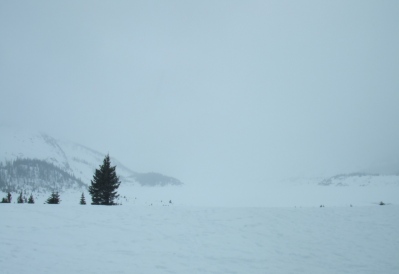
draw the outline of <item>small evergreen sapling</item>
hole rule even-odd
[[[61,200],[60,201],[60,197],[58,193],[59,192],[52,192],[51,196],[47,199],[46,203],[49,204],[59,204]]]
[[[31,194],[28,200],[29,205],[30,204],[34,204],[34,199],[32,194]]]
[[[80,201],[80,205],[86,205],[85,196],[84,198],[84,193],[82,193]]]
[[[22,194],[22,190],[21,192],[17,199],[17,203],[24,203],[24,200]]]
[[[12,196],[10,192],[8,192],[7,197],[2,198],[1,204],[2,203],[11,203]]]

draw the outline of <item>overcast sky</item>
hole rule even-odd
[[[379,169],[392,170],[399,157],[399,1],[129,1],[32,1],[0,0],[0,123],[38,129],[56,137],[72,140],[117,158],[135,171],[154,171],[177,177],[186,183],[230,184],[264,184],[275,178],[298,176],[326,176],[338,173]]]

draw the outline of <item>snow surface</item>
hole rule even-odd
[[[13,204],[0,204],[0,273],[220,273],[399,273],[399,175],[336,176],[331,178],[299,179],[295,182],[270,182],[249,188],[244,184],[221,188],[210,184],[195,185],[188,183],[181,186],[153,187],[142,187],[129,181],[132,171],[116,163],[122,183],[118,190],[121,206],[108,207],[87,205],[83,206],[78,205],[82,192],[72,189],[61,193],[61,205],[43,205],[50,193],[34,193],[36,205],[15,204],[18,194],[13,192]],[[77,176],[89,182],[95,169],[102,161],[103,155],[83,146],[56,140],[46,135],[27,132],[6,131],[2,129],[3,133],[0,137],[0,151],[0,161],[22,158],[36,158],[43,159],[67,170],[75,170]],[[90,203],[90,197],[85,189],[86,202]],[[380,201],[389,204],[385,206],[377,206]],[[0,199],[7,195],[0,191]],[[318,185],[327,181],[330,185]]]
[[[196,185],[188,184],[181,186],[149,187],[145,187],[129,184],[122,183],[118,189],[120,197],[116,202],[119,204],[133,206],[145,206],[149,205],[158,206],[168,205],[171,200],[173,205],[180,206],[231,207],[317,207],[321,205],[327,206],[365,206],[376,205],[382,201],[388,204],[399,205],[399,183],[393,184],[381,184],[371,185],[363,187],[359,186],[345,186],[298,185],[284,184],[270,184],[261,186],[258,188],[250,188],[243,185],[232,188],[208,187],[201,185]],[[79,203],[82,191],[71,189],[60,193],[62,204],[71,205],[75,205]],[[32,192],[37,204],[43,204],[52,193],[46,193]],[[88,191],[84,190],[84,194],[88,202],[90,202],[90,197]],[[19,193],[12,193],[13,199],[13,203],[16,202]],[[6,197],[6,193],[0,191],[0,198]],[[30,193],[23,194],[28,198]]]
[[[1,273],[134,273],[324,273],[382,273],[387,274],[399,273],[399,205],[381,206],[376,205],[355,207],[255,208],[190,207],[182,206],[117,206],[111,207],[86,205],[0,204],[0,225],[0,269]]]

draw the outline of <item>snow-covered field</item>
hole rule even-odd
[[[123,205],[142,206],[152,205],[157,206],[169,205],[169,201],[172,200],[174,206],[194,206],[217,207],[317,207],[321,205],[330,206],[366,206],[375,205],[382,201],[388,203],[395,205],[399,205],[399,176],[395,176],[394,182],[382,183],[365,186],[352,185],[350,186],[326,186],[314,184],[294,184],[286,183],[278,184],[260,185],[257,187],[248,187],[244,185],[235,185],[230,188],[207,185],[192,185],[160,187],[143,187],[135,185],[122,183],[118,190],[121,197],[117,202]],[[60,193],[63,205],[75,205],[79,203],[82,192],[73,189]],[[37,204],[43,204],[51,193],[43,193],[33,192]],[[89,204],[90,198],[88,191],[84,190],[85,197]],[[13,203],[16,202],[19,193],[13,193]],[[6,197],[6,193],[0,191],[0,198]],[[29,197],[30,191],[24,196]]]
[[[36,201],[34,205],[15,203],[18,193],[13,193],[13,204],[0,204],[0,273],[30,273],[34,274],[57,273],[268,273],[348,273],[352,274],[361,273],[399,273],[399,186],[396,177],[389,178],[381,177],[379,182],[362,176],[371,182],[350,182],[345,186],[323,186],[313,183],[273,184],[252,188],[236,185],[230,189],[207,186],[186,185],[177,187],[141,187],[123,183],[119,190],[121,206],[90,206],[90,196],[85,192],[87,205],[78,205],[82,193],[74,190],[61,193],[61,205],[42,204],[49,197],[48,193],[34,193]],[[377,205],[381,201],[388,204],[384,206]],[[0,192],[0,199],[7,194]]]
[[[378,206],[302,207],[261,208],[241,207],[153,206],[128,205],[109,207],[88,205],[84,206],[67,204],[49,205],[33,204],[0,204],[0,273],[7,273],[196,273],[352,273],[399,273],[399,205]]]

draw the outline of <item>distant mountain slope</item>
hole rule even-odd
[[[12,161],[8,161],[4,164],[0,162],[0,189],[9,192],[37,192],[60,191],[71,189],[79,190],[80,191],[86,188],[86,186],[81,180],[77,179],[74,175],[69,173],[54,165],[43,160],[33,159],[19,159]]]
[[[349,174],[339,174],[323,180],[319,182],[319,185],[330,186],[372,186],[379,185],[377,186],[388,185],[399,185],[399,175],[382,175],[378,174],[358,173],[351,173]]]
[[[94,171],[103,161],[105,154],[79,144],[66,141],[57,140],[50,136],[44,133],[34,132],[26,130],[0,126],[0,162],[3,166],[3,179],[8,178],[8,184],[12,184],[19,187],[23,181],[30,181],[35,180],[35,186],[38,187],[39,182],[45,188],[51,188],[54,184],[54,180],[44,180],[33,174],[42,172],[45,165],[39,161],[35,168],[29,165],[36,160],[45,162],[51,164],[45,169],[54,169],[54,173],[66,175],[57,181],[68,180],[74,178],[74,184],[66,183],[63,187],[69,188],[73,185],[80,185],[81,183],[86,186],[90,184]],[[117,173],[123,183],[134,184],[145,186],[181,185],[182,183],[177,179],[160,174],[154,173],[138,173],[131,170],[121,163],[116,159],[111,157],[112,164],[117,166]],[[22,171],[22,173],[15,177],[11,180],[10,174],[4,176],[4,168],[8,163],[15,168],[14,172]],[[33,172],[23,173],[24,168],[37,171]],[[25,166],[21,169],[21,160],[25,160]],[[68,179],[66,174],[73,176]]]
[[[145,186],[156,186],[175,185],[181,185],[180,181],[172,177],[165,176],[161,174],[152,172],[150,173],[136,173],[136,174],[132,176],[140,185]]]

